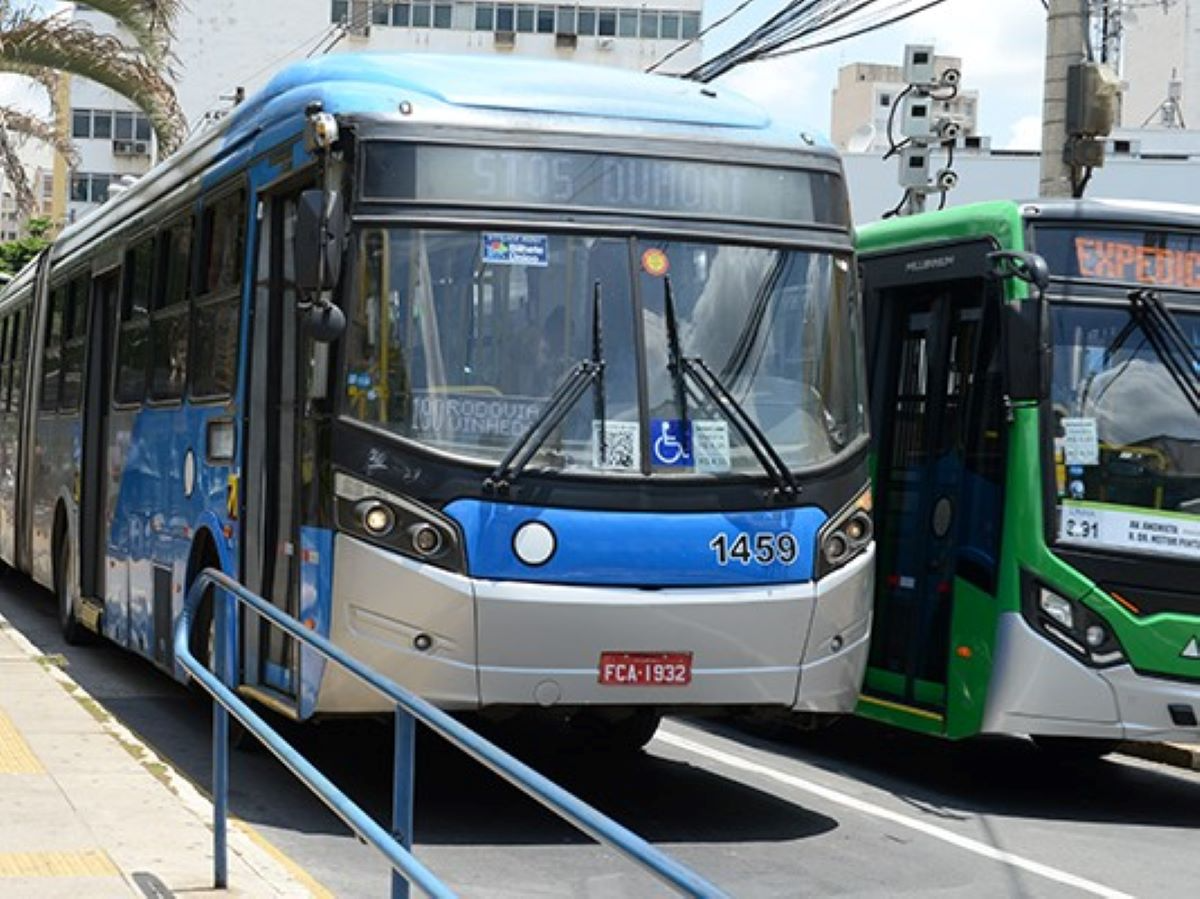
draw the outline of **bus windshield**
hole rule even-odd
[[[603,372],[538,448],[531,467],[585,473],[762,474],[763,468],[742,431],[694,385],[681,385],[671,366],[665,298],[670,290],[679,347],[690,358],[703,359],[790,469],[801,469],[831,460],[866,431],[858,315],[852,296],[849,256],[753,246],[580,234],[368,228],[358,234],[360,260],[347,310],[350,324],[342,413],[434,449],[493,465],[528,431],[567,374],[583,360],[603,359]]]
[[[1055,414],[1057,489],[1060,504],[1066,509],[1059,524],[1062,541],[1200,558],[1200,417],[1127,305],[1056,304],[1052,309],[1054,352],[1053,405]],[[1200,312],[1173,310],[1172,314],[1187,340],[1200,350]]]

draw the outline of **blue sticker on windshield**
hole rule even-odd
[[[531,235],[504,233],[483,233],[482,238],[482,261],[487,264],[540,267],[548,267],[548,237],[543,235]]]
[[[693,467],[690,423],[677,419],[653,419],[651,423],[653,437],[652,446],[652,460],[654,465],[669,467]]]

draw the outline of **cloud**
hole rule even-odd
[[[1042,139],[1042,124],[1040,116],[1029,115],[1019,118],[1012,124],[1007,141],[996,148],[1009,149],[1035,150],[1040,148]]]

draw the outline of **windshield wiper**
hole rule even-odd
[[[550,397],[537,416],[514,443],[488,478],[484,480],[483,487],[486,492],[505,492],[529,463],[531,459],[590,387],[596,386],[596,412],[601,424],[601,459],[606,456],[604,431],[606,424],[603,374],[606,364],[601,356],[602,342],[600,305],[601,299],[600,282],[596,281],[593,295],[593,334],[591,358],[579,361],[560,379]]]
[[[1200,416],[1200,355],[1156,292],[1148,290],[1137,290],[1129,293],[1128,299],[1132,308],[1132,313],[1160,360],[1191,406]]]
[[[679,334],[670,277],[664,278],[664,298],[669,354],[668,368],[671,372],[681,419],[685,450],[691,450],[691,441],[686,404],[688,379],[695,383],[717,409],[741,435],[780,494],[791,497],[798,496],[801,491],[787,465],[761,429],[701,357],[688,357],[683,353]]]

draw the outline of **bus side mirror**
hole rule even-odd
[[[991,266],[991,276],[998,278],[1015,278],[1030,285],[1039,299],[1049,287],[1050,274],[1048,265],[1043,257],[1034,253],[1011,251],[997,251],[988,254],[988,261]]]
[[[345,219],[341,195],[313,189],[302,192],[299,197],[294,239],[295,280],[297,288],[306,299],[335,288],[339,280],[344,244]]]

